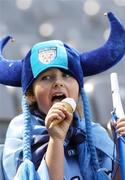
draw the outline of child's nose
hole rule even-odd
[[[63,81],[60,80],[56,80],[54,84],[54,86],[55,88],[60,87],[64,87],[64,85]]]

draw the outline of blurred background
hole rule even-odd
[[[109,34],[110,29],[108,20],[104,13],[111,11],[119,18],[125,27],[125,0],[65,0],[0,0],[0,39],[10,34],[15,39],[15,43],[9,42],[4,51],[4,57],[11,59],[18,59],[23,58],[31,47],[36,43],[40,41],[44,41],[54,39],[59,39],[80,51],[90,51],[99,47],[102,46],[107,39]],[[85,78],[85,88],[90,100],[91,107],[93,116],[93,120],[102,124],[107,129],[111,116],[112,106],[112,101],[110,83],[110,73],[114,72],[118,73],[119,82],[120,88],[120,92],[123,104],[124,110],[125,108],[125,55],[120,63],[109,70],[105,72],[91,77]],[[7,86],[0,85],[0,143],[4,143],[5,136],[8,125],[11,119],[15,116],[21,112],[21,88],[14,88]]]

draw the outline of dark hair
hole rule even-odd
[[[27,91],[25,97],[26,95],[26,99],[29,105],[29,108],[32,113],[34,111],[39,109],[38,108],[37,102],[34,100],[34,97],[33,86],[30,86]]]

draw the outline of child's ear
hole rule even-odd
[[[32,96],[28,96],[28,101],[30,101],[30,103],[35,103],[36,101],[36,99],[34,95],[30,95]]]
[[[32,86],[27,92],[26,95],[27,100],[30,105],[36,102],[36,100],[33,90]]]
[[[27,100],[29,104],[29,105],[34,104],[36,101],[36,99],[34,95],[29,95],[27,96]]]

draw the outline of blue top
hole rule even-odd
[[[18,168],[22,161],[23,143],[23,115],[21,114],[13,119],[10,123],[7,132],[4,149],[3,156],[3,170],[5,178],[5,180],[12,180],[15,176]],[[44,121],[40,118],[36,116],[35,115],[31,122],[32,126],[32,149],[33,161],[35,165],[38,176],[40,180],[49,180],[48,170],[44,158],[44,154],[46,150],[49,137],[47,131],[46,127],[44,125]],[[102,127],[97,123],[92,123],[92,130],[94,142],[95,148],[96,146],[99,161],[101,168],[104,168],[107,172],[111,172],[112,170],[113,150],[114,145],[108,134],[104,128]],[[64,146],[65,150],[64,169],[64,180],[78,180],[76,179],[81,180],[83,179],[80,172],[79,165],[77,158],[77,152],[75,146],[69,145],[70,144],[68,140],[68,138],[66,138]],[[87,143],[85,139],[84,143],[85,157],[84,162],[85,160],[85,168],[86,166],[85,172],[87,176],[87,180],[91,180],[91,167],[89,159],[90,155],[88,150],[87,149]],[[84,129],[85,131],[84,123],[82,123]],[[38,156],[40,152],[41,156]]]

